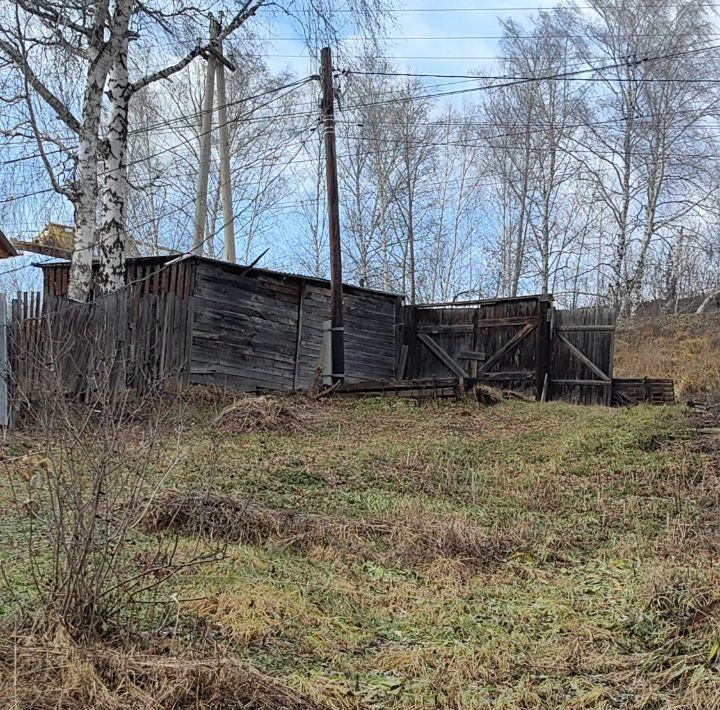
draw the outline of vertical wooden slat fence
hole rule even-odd
[[[9,352],[12,385],[18,392],[61,391],[73,395],[102,389],[148,391],[168,384],[205,384],[249,390],[303,390],[316,380],[323,353],[323,324],[329,316],[328,283],[320,279],[251,268],[193,256],[129,259],[126,290],[82,305],[66,300],[69,263],[44,264],[44,294],[20,294],[12,301]],[[465,384],[486,383],[543,400],[560,399],[582,403],[610,404],[614,401],[635,400],[642,391],[647,399],[666,401],[668,387],[630,384],[613,387],[614,314],[608,309],[593,308],[564,311],[553,308],[551,294],[466,302],[405,306],[398,295],[344,285],[346,368],[348,387],[366,383],[382,391],[386,383],[429,382],[431,386],[465,391]]]
[[[10,422],[9,391],[8,385],[10,370],[10,366],[8,348],[8,333],[10,322],[8,316],[6,295],[3,292],[0,296],[0,426],[7,427]]]
[[[595,403],[609,406],[612,402],[612,389],[614,346],[615,316],[613,309],[593,307],[569,310],[555,310],[551,332],[551,370],[550,393],[552,398],[578,403],[589,404]]]
[[[11,387],[17,401],[41,393],[55,393],[73,396],[90,396],[94,393],[111,393],[132,390],[146,392],[169,386],[181,386],[187,383],[189,374],[188,330],[190,314],[189,301],[172,293],[147,293],[140,298],[132,288],[100,297],[94,303],[80,304],[64,297],[46,296],[44,304],[39,294],[19,294],[13,301],[9,331]]]
[[[468,378],[540,397],[549,365],[547,317],[551,304],[551,296],[532,296],[512,299],[480,301],[465,303],[405,307],[403,341],[407,349],[407,362],[404,368],[404,377],[411,379],[457,377]]]

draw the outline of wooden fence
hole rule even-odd
[[[257,388],[289,390],[305,387],[320,363],[323,315],[327,312],[327,294],[319,285],[268,276],[251,282],[245,277],[226,278],[214,270],[194,284],[194,290],[187,286],[168,290],[131,287],[84,305],[69,300],[63,295],[20,293],[12,301],[8,329],[8,381],[13,402],[51,392],[75,397],[132,390],[142,392],[191,384],[216,384],[248,390]],[[613,380],[614,314],[608,309],[556,310],[549,295],[466,303],[400,307],[397,298],[360,292],[346,296],[348,382],[368,384],[352,390],[413,392],[424,383],[435,395],[463,389],[463,383],[486,383],[545,400],[559,399],[584,404],[626,404],[641,401],[672,402],[672,381]],[[4,392],[0,391],[0,420]]]
[[[550,372],[548,398],[586,404],[603,404],[609,406],[612,401],[612,391],[615,327],[615,315],[613,310],[608,308],[583,308],[570,310],[551,309],[548,337],[550,341]]]
[[[182,384],[188,373],[188,301],[173,294],[145,294],[141,299],[130,289],[98,298],[94,303],[82,304],[59,298],[48,297],[43,303],[39,294],[20,294],[12,301],[9,334],[10,385],[15,398],[29,398],[38,393],[52,392],[75,396],[103,391],[112,392],[128,390],[147,391],[173,383]]]

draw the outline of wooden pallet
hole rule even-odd
[[[671,404],[675,403],[674,384],[673,379],[651,379],[647,378],[637,379],[620,379],[614,378],[612,385],[612,402],[614,406],[627,406],[642,403],[647,403],[656,405]]]

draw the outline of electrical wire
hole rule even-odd
[[[189,138],[180,138],[180,145],[169,146],[154,153],[134,160],[128,161],[125,166],[126,168],[139,163],[147,161],[165,154],[174,152],[180,147],[185,144],[189,145],[198,138],[220,128],[220,124],[211,126],[208,131],[201,132]],[[21,195],[16,195],[7,197],[0,200],[0,204],[2,204],[43,194],[54,192],[53,187]],[[309,76],[300,84],[293,82],[292,87],[288,93],[290,93],[296,89],[313,79]],[[307,116],[307,112],[298,112],[293,116]],[[98,171],[98,177],[105,175],[109,171]],[[242,116],[236,117],[232,121],[242,121]],[[223,125],[227,125],[231,122],[229,118]],[[250,115],[255,111],[251,111],[246,115]],[[28,155],[25,159],[32,159]],[[41,157],[39,153],[36,157]]]
[[[158,218],[154,218],[145,222],[128,227],[125,231],[130,232],[138,230],[142,227],[181,211],[189,207],[194,204],[195,200],[193,197],[192,199],[167,213],[165,213]],[[293,160],[301,152],[305,145],[305,141],[302,141],[298,150],[292,158],[281,168],[280,173],[270,180],[270,184],[278,179],[279,177]],[[219,234],[225,226],[225,225],[202,241],[196,248],[200,247]],[[294,140],[310,129],[313,124],[308,124],[291,139]],[[26,267],[28,265],[24,265],[19,267],[5,271],[0,272],[0,277]],[[74,251],[80,251],[84,249],[95,249],[96,245],[92,244]],[[235,219],[240,213],[232,218]],[[246,185],[251,183],[245,182]]]
[[[231,106],[243,103],[288,89],[295,90],[312,81],[314,77],[307,77],[272,89],[257,95],[246,97],[226,103],[225,107]],[[160,123],[129,130],[129,135],[136,135],[148,132],[155,132],[160,128],[179,121],[186,121],[193,118],[199,118],[205,112],[201,111],[187,114]],[[245,120],[245,116],[251,116],[254,112],[291,93],[289,90],[287,93],[253,109],[238,117],[233,117],[232,122],[250,122]],[[3,161],[0,165],[3,166],[26,160],[43,157],[39,152],[38,154]],[[62,149],[44,151],[48,155],[66,151]],[[292,116],[304,116],[308,112],[296,112]],[[202,132],[194,136],[191,141],[208,133]],[[211,127],[210,131],[220,128],[219,124]],[[157,156],[163,153],[147,156],[146,160]],[[224,125],[229,125],[232,121],[228,120]],[[268,120],[263,117],[256,120]],[[78,146],[67,146],[74,148]]]
[[[488,86],[474,87],[446,92],[442,92],[404,97],[376,102],[370,102],[352,105],[345,108],[349,109],[383,105],[391,103],[414,101],[437,97],[463,94],[481,91],[487,91],[512,87],[525,84],[552,80],[565,79],[588,73],[592,73],[628,67],[628,62],[618,62],[602,66],[557,73],[543,76],[508,81],[501,84],[493,84]],[[709,47],[693,49],[661,55],[642,57],[630,63],[638,66],[650,62],[666,60],[694,54],[712,49],[720,49],[720,44]]]
[[[562,72],[538,77],[509,78],[502,76],[488,77],[492,80],[501,80],[505,83],[477,87],[388,99],[381,101],[360,103],[346,107],[346,110],[403,102],[463,94],[480,91],[487,91],[535,82],[554,80],[571,80],[583,74],[599,72],[626,67],[630,64],[638,66],[649,62],[677,58],[720,48],[720,44],[709,47],[703,47],[655,56],[645,56],[628,63],[627,61],[601,66]],[[258,95],[227,103],[228,106],[243,102],[288,88],[294,90],[312,81],[316,77],[307,77]],[[143,132],[150,132],[170,123],[200,116],[203,112],[197,112],[161,123],[130,131],[134,135]],[[155,154],[138,159],[138,163],[177,149],[176,146],[159,151]],[[187,139],[181,139],[181,146],[195,140],[198,136]],[[467,75],[455,75],[465,79],[481,79],[484,77],[471,77]],[[41,155],[13,159],[17,161],[32,159]],[[305,115],[300,112],[288,115],[292,117]],[[377,72],[378,75],[388,76],[393,73]],[[345,70],[347,74],[360,73],[353,70]],[[434,78],[450,78],[450,76],[435,75]],[[687,82],[696,81],[691,79],[678,80]],[[593,80],[608,81],[601,77]],[[376,72],[361,72],[366,75]],[[212,126],[211,131],[220,126]],[[714,84],[720,80],[712,80]],[[399,77],[406,74],[398,73]],[[49,189],[44,192],[53,191]]]

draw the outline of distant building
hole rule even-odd
[[[657,317],[661,315],[685,315],[694,314],[707,298],[708,294],[704,293],[680,298],[669,302],[664,299],[657,299],[641,303],[638,307],[635,315],[639,317]],[[720,313],[720,294],[712,299],[707,305],[704,312],[708,314]]]
[[[74,238],[74,227],[55,223],[49,223],[30,241],[23,241],[15,240],[15,244],[24,251],[41,254],[47,256],[58,258],[69,259],[72,253]]]
[[[0,229],[0,258],[3,259],[9,258],[17,256],[19,252],[17,250],[3,232]]]

